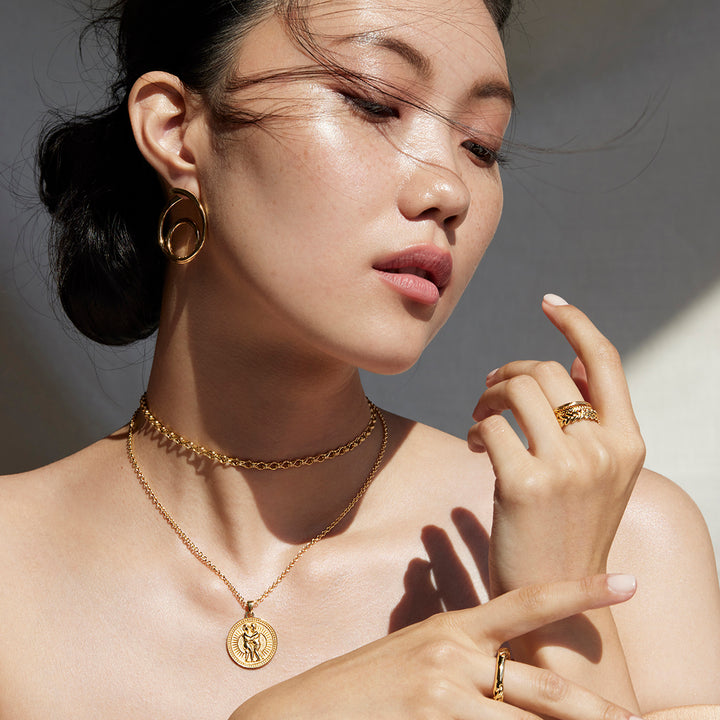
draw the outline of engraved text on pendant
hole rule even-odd
[[[241,667],[252,669],[263,667],[271,660],[275,653],[277,646],[277,636],[271,625],[262,619],[250,615],[237,622],[230,630],[227,637],[227,650],[232,660]]]

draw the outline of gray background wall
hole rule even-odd
[[[717,199],[720,146],[716,130],[720,113],[720,4],[715,0],[540,0],[528,1],[508,40],[511,70],[519,103],[512,137],[519,144],[505,177],[506,211],[500,230],[457,312],[414,370],[396,378],[366,378],[369,394],[383,405],[463,436],[487,371],[509,360],[522,357],[571,359],[569,351],[538,310],[542,293],[553,290],[585,309],[621,349],[648,445],[648,466],[672,477],[697,500],[710,524],[716,546],[720,549],[720,437],[718,368],[720,361],[720,204]],[[0,201],[0,473],[20,471],[63,456],[122,425],[134,409],[150,369],[151,343],[120,351],[105,350],[81,341],[57,320],[46,294],[43,220],[4,189],[11,180],[19,194],[32,189],[32,171],[27,164],[40,115],[47,105],[89,105],[98,87],[78,80],[88,73],[77,65],[76,16],[60,0],[34,0],[23,3],[0,0],[0,170],[4,181]],[[521,150],[520,143],[573,152],[542,153]]]

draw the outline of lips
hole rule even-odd
[[[408,248],[373,265],[374,269],[380,273],[380,277],[409,299],[425,304],[432,305],[439,300],[442,289],[448,285],[452,272],[452,258],[450,253],[432,245],[421,245]]]

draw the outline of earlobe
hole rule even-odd
[[[141,153],[169,187],[183,187],[195,194],[199,193],[194,155],[188,143],[188,127],[192,113],[186,88],[176,76],[164,72],[156,71],[141,76],[134,85],[128,97],[128,110],[135,140]]]

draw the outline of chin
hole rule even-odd
[[[395,375],[400,374],[412,368],[420,358],[425,348],[425,345],[419,350],[409,347],[405,347],[401,349],[395,349],[386,353],[376,353],[371,356],[366,352],[363,357],[357,359],[356,365],[363,370],[380,375]]]

